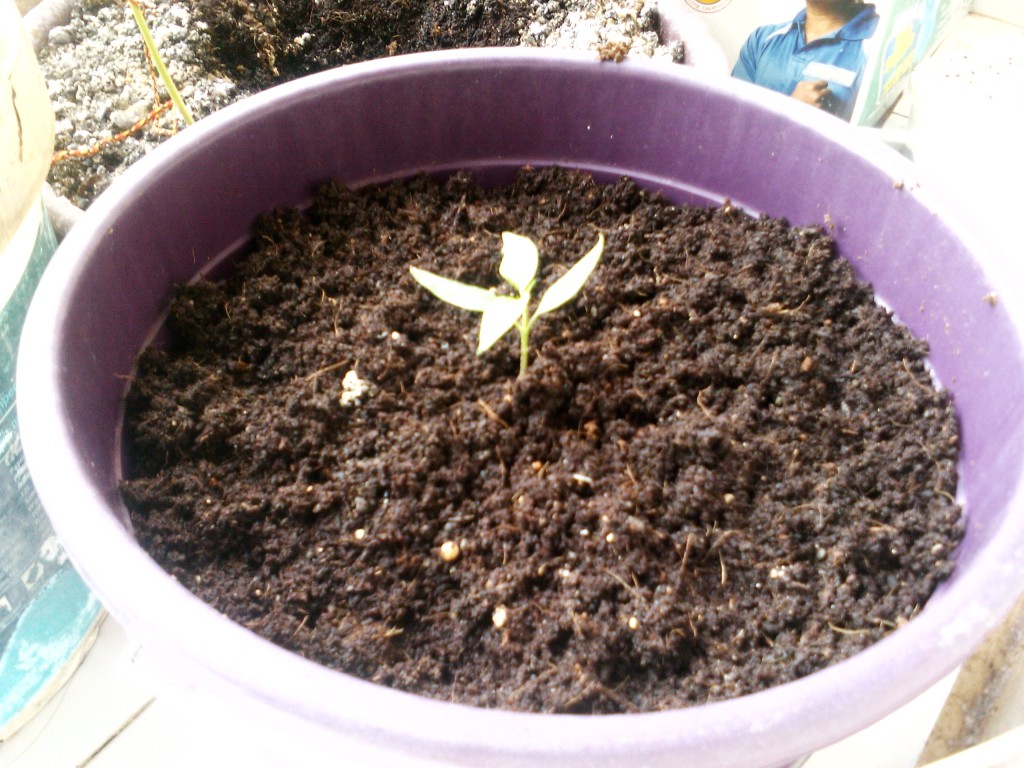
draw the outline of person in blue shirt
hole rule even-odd
[[[806,0],[806,8],[801,10],[792,21],[759,27],[747,38],[732,73],[734,77],[781,92],[846,120],[850,120],[866,61],[863,43],[875,33],[879,20],[874,5],[857,0]]]

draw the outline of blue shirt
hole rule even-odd
[[[806,9],[802,9],[791,22],[759,27],[747,38],[732,73],[734,77],[789,95],[800,81],[827,81],[831,94],[822,105],[825,110],[846,120],[850,120],[866,61],[862,43],[874,34],[880,20],[873,4],[866,4],[856,16],[835,32],[805,44]]]

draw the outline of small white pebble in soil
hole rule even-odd
[[[360,528],[355,530],[353,535],[356,540],[362,540],[366,537],[366,532],[364,528]]]
[[[440,548],[440,555],[442,560],[447,563],[453,562],[459,558],[461,552],[461,548],[458,542],[454,541],[445,541]]]
[[[726,505],[731,505],[735,500],[735,495],[731,493],[724,493],[723,500]]]
[[[606,542],[610,544],[614,542],[615,540],[615,535],[613,532],[609,532],[605,537]]]
[[[344,408],[359,403],[365,395],[371,394],[372,390],[372,384],[360,378],[354,369],[348,371],[344,376],[342,380],[342,393],[340,399],[340,403]]]
[[[579,533],[581,537],[588,537],[590,534],[590,530],[586,528],[582,528]]]
[[[627,622],[628,627],[632,630],[636,630],[639,625],[639,621],[635,616],[631,616]]]
[[[508,616],[507,610],[503,605],[499,605],[494,610],[492,614],[492,622],[495,627],[499,629],[503,628],[507,622]]]
[[[642,312],[638,309],[634,309],[632,313],[635,318],[637,318],[641,317]]]

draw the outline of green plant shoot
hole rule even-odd
[[[529,238],[510,232],[502,232],[502,257],[499,267],[499,274],[519,295],[498,295],[493,289],[485,289],[438,275],[414,266],[410,267],[412,277],[423,287],[440,300],[463,309],[482,313],[477,352],[478,356],[489,349],[512,328],[517,328],[520,338],[520,376],[527,369],[529,358],[529,334],[538,318],[559,308],[576,296],[597,266],[603,251],[605,237],[601,233],[595,246],[547,289],[534,311],[530,312],[531,293],[535,285],[539,259],[537,247]]]
[[[127,0],[146,47],[166,89],[172,101],[187,125],[193,124],[195,120],[176,87],[162,58],[137,0]]]

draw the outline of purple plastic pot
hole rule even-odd
[[[973,237],[914,178],[913,166],[839,122],[776,95],[725,79],[706,80],[687,68],[646,62],[600,63],[588,55],[510,49],[415,55],[342,68],[262,93],[200,122],[137,164],[91,207],[61,246],[36,296],[21,344],[18,396],[26,453],[41,497],[74,562],[113,615],[176,674],[249,709],[259,732],[281,735],[293,757],[315,746],[354,765],[485,766],[773,768],[788,765],[890,713],[950,672],[1007,610],[1022,583],[1021,460],[1024,441],[1024,359],[1008,296],[993,305]],[[765,692],[711,705],[644,715],[552,716],[489,711],[423,699],[326,670],[261,640],[201,603],[154,564],[133,539],[115,487],[119,464],[119,419],[126,377],[162,317],[175,283],[187,280],[242,243],[255,216],[276,206],[302,204],[316,183],[335,177],[354,186],[426,171],[476,170],[495,180],[526,163],[575,165],[606,177],[627,174],[679,201],[731,199],[737,204],[803,224],[833,221],[841,250],[915,334],[930,340],[935,373],[955,394],[962,423],[962,487],[969,527],[954,576],[913,621],[873,647],[827,670]]]

